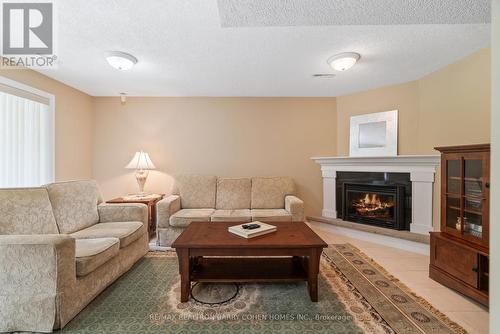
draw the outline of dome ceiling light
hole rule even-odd
[[[106,53],[106,59],[110,66],[111,66],[116,69],[121,70],[128,70],[132,68],[138,61],[136,57],[127,53],[118,51],[110,51]]]
[[[331,57],[327,60],[327,62],[334,70],[339,71],[345,71],[353,67],[360,58],[360,54],[352,52],[345,52],[347,53],[343,53],[335,55]]]

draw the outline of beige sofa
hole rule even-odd
[[[224,221],[243,222],[258,221],[267,222],[286,221],[290,222],[297,221],[303,221],[304,217],[303,208],[303,202],[295,196],[295,186],[293,180],[287,177],[222,178],[214,176],[188,175],[176,177],[176,183],[174,195],[169,196],[157,203],[157,245],[162,246],[170,246],[180,233],[193,221],[205,221],[209,222]]]
[[[73,182],[55,183],[40,188],[0,189],[0,332],[9,331],[27,331],[48,332],[64,326],[104,289],[126,271],[148,251],[147,219],[147,206],[140,204],[109,205],[103,203],[95,181],[75,181]]]

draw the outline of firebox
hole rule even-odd
[[[405,187],[401,185],[380,185],[353,183],[343,183],[342,210],[342,219],[348,221],[365,224],[400,230],[409,230],[405,217]]]

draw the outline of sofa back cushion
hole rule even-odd
[[[0,235],[20,235],[43,234],[57,234],[59,233],[46,188],[17,188],[15,189],[0,189]]]
[[[293,180],[288,177],[252,177],[251,204],[251,209],[280,209],[284,208],[284,199],[286,195],[293,195],[295,192],[295,188]]]
[[[236,210],[237,209],[249,209],[251,201],[251,178],[218,178],[217,182],[216,205],[216,209]]]
[[[180,195],[181,201],[181,207],[184,209],[209,208],[215,208],[216,192],[216,176],[190,175],[180,175],[176,177],[177,194]]]
[[[53,183],[46,186],[53,209],[56,222],[59,228],[60,233],[69,234],[80,230],[98,223],[99,219],[97,205],[103,201],[95,181],[90,180],[88,181],[74,181]]]

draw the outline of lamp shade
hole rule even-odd
[[[133,158],[132,159],[125,167],[127,169],[146,170],[155,169],[155,167],[149,156],[147,152],[139,151],[141,152],[136,152]]]

